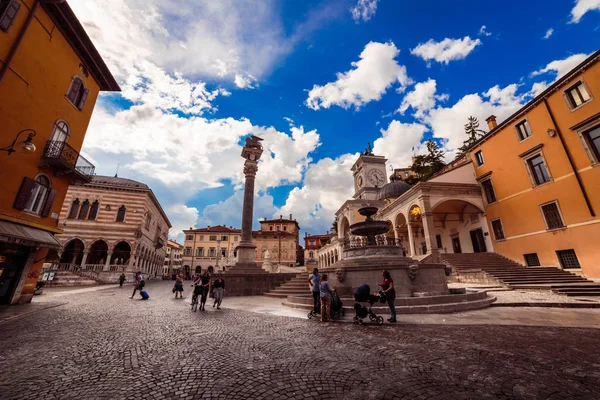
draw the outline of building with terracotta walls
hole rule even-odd
[[[58,217],[69,185],[89,182],[94,173],[95,166],[79,154],[99,91],[119,91],[119,87],[96,49],[66,1],[56,0],[1,0],[0,5],[0,117],[2,123],[0,145],[5,151],[0,152],[0,303],[17,303],[30,301],[43,263],[47,261],[48,249],[61,247],[53,235],[61,233]],[[32,151],[31,143],[37,149],[28,155],[19,151],[25,145]]]
[[[308,267],[309,270],[317,266],[318,264],[317,251],[324,246],[328,244],[334,235],[332,232],[331,234],[315,235],[310,235],[306,234],[304,238],[305,245],[304,248],[304,265]]]
[[[600,151],[600,51],[597,51],[500,124],[496,124],[494,115],[487,119],[490,130],[470,151],[478,182],[482,185],[486,215],[496,252],[522,264],[530,266],[554,266],[592,278],[600,278]]]

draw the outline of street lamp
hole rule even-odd
[[[9,156],[16,151],[14,148],[20,135],[25,132],[29,132],[27,139],[19,143],[21,146],[19,150],[22,152],[27,154],[35,152],[36,146],[32,142],[33,138],[37,133],[32,129],[25,129],[17,133],[17,134],[10,146],[0,148],[1,151],[7,151]]]

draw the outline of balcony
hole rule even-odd
[[[57,176],[65,175],[69,175],[76,181],[90,182],[94,174],[95,166],[82,156],[72,147],[65,142],[61,141],[55,141],[49,140],[46,145],[39,167],[50,167],[54,169]]]
[[[165,243],[165,241],[163,237],[156,237],[155,242],[155,248],[160,248],[164,247]]]

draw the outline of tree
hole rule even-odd
[[[420,181],[425,181],[446,166],[443,161],[444,157],[444,151],[440,149],[437,143],[430,139],[426,142],[427,154],[415,156],[413,159],[413,163],[411,169],[417,177],[411,177],[406,181],[410,184],[414,184]]]
[[[465,133],[468,138],[463,142],[463,146],[458,149],[463,153],[464,153],[478,141],[486,132],[480,129],[479,128],[479,123],[477,117],[468,116],[468,123],[464,125]]]

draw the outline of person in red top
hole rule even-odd
[[[390,274],[386,269],[382,273],[383,279],[382,283],[378,285],[381,286],[382,290],[386,297],[387,302],[390,309],[391,317],[387,320],[392,323],[396,323],[395,299],[396,295],[394,287],[393,280],[390,275]]]

